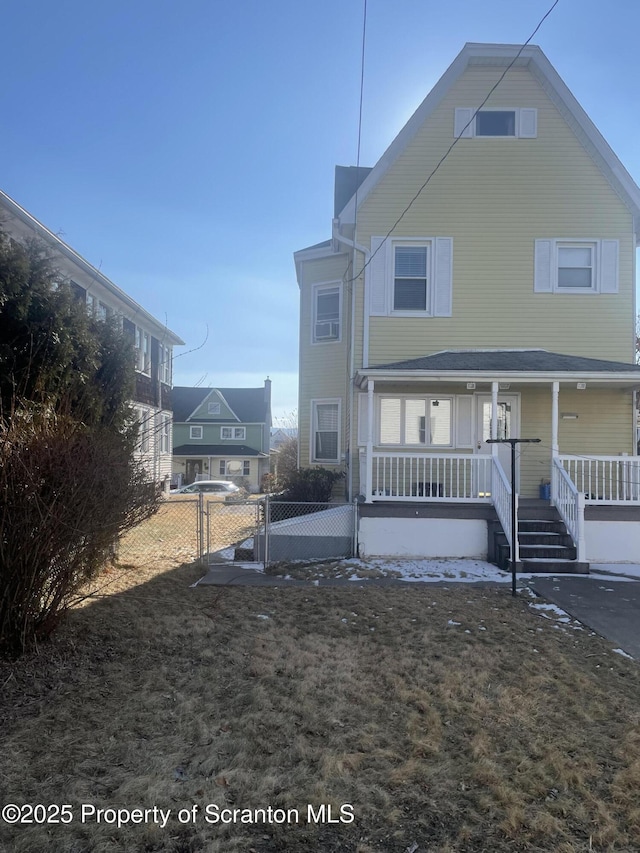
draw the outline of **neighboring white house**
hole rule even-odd
[[[119,318],[124,332],[131,337],[135,349],[136,384],[132,402],[141,424],[140,443],[137,455],[147,471],[150,479],[159,483],[168,483],[171,474],[172,454],[172,406],[171,399],[173,346],[185,344],[181,338],[156,319],[126,293],[7,195],[0,190],[0,227],[14,239],[21,240],[37,237],[54,252],[56,264],[61,273],[68,278],[73,293],[87,305],[88,312],[104,319],[113,316]]]

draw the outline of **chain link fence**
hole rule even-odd
[[[201,557],[202,551],[200,530],[201,512],[199,499],[191,496],[174,496],[163,500],[157,513],[125,534],[118,543],[117,554],[119,562],[136,565],[153,561],[169,561],[179,563],[193,562]]]
[[[268,497],[258,500],[225,502],[218,497],[177,495],[164,499],[159,510],[154,516],[127,533],[118,544],[118,558],[121,563],[137,565],[162,562],[177,564],[200,561],[207,565],[228,562],[258,563],[265,567],[275,563],[351,557],[356,551],[356,505],[342,504],[281,502]]]
[[[216,507],[208,513],[208,544],[207,551],[209,564],[230,561],[260,563],[265,566],[276,563],[351,557],[355,552],[356,506],[347,504],[283,502],[267,498],[249,505],[235,504]],[[215,547],[221,540],[226,544],[221,548]],[[242,534],[235,541],[231,542],[238,533]]]

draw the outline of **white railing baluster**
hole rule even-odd
[[[640,504],[640,493],[638,489],[640,482],[640,457],[632,456],[601,456],[579,457],[565,455],[557,457],[560,466],[579,492],[584,495],[586,504],[617,505]]]

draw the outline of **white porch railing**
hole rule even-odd
[[[491,456],[482,454],[426,454],[373,452],[372,456],[371,493],[368,500],[412,501],[423,498],[433,501],[466,501],[491,502]]]
[[[491,489],[493,504],[508,542],[510,549],[513,549],[513,542],[514,534],[512,520],[512,489],[505,473],[496,455],[493,459],[492,470],[492,484]],[[516,530],[515,543],[515,563],[519,562],[519,554],[518,539]],[[516,520],[518,511],[518,497],[516,493]]]
[[[587,504],[640,504],[640,457],[628,456],[595,456],[583,457],[562,455],[556,457],[561,468],[565,471],[577,490],[584,495]]]
[[[552,465],[551,499],[563,520],[565,524],[567,531],[571,536],[576,547],[576,559],[581,562],[586,560],[586,546],[584,532],[584,517],[585,495],[577,486],[567,471],[564,466],[568,457],[553,457]]]

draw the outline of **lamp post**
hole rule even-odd
[[[515,450],[516,444],[523,443],[541,443],[541,438],[526,439],[520,438],[505,438],[503,439],[487,439],[485,443],[498,443],[509,444],[511,448],[511,519],[512,531],[510,555],[512,578],[512,596],[516,597],[516,558],[518,538],[516,504],[516,485]]]

